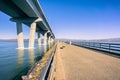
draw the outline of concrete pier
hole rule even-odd
[[[44,45],[47,45],[47,33],[48,32],[44,33]]]
[[[51,40],[51,36],[49,36],[48,39],[48,43],[50,46]]]
[[[56,59],[56,60],[57,61],[53,60],[54,62],[53,66],[55,66],[56,67],[55,72],[54,79],[57,80],[120,80],[120,59],[109,55],[105,55],[104,53],[98,51],[94,51],[89,49],[84,48],[72,45],[60,42],[59,44],[58,42],[58,45],[57,50],[55,55]]]
[[[55,39],[51,38],[51,45],[53,45],[54,40]]]
[[[24,49],[23,33],[22,30],[22,24],[26,24],[25,25],[30,27],[30,35],[28,48],[31,49],[35,48],[34,47],[35,37],[35,32],[40,32],[42,36],[43,34],[44,38],[44,45],[48,44],[47,43],[47,37],[52,36],[54,39],[55,37],[45,16],[41,7],[39,3],[39,1],[35,0],[11,0],[13,1],[9,0],[0,0],[0,7],[1,5],[0,9],[1,11],[9,16],[10,16],[10,21],[16,22],[17,29],[18,43],[18,49]],[[38,43],[41,44],[40,38],[38,38]],[[49,33],[48,35],[46,34]]]
[[[22,23],[20,22],[16,22],[17,32],[18,44],[18,49],[24,49],[24,45],[23,34],[22,27]]]
[[[36,24],[37,23],[33,22],[30,27],[30,32],[29,45],[29,49],[30,49],[34,48],[35,36],[36,28]]]
[[[41,44],[40,32],[38,32],[38,45],[42,45]]]

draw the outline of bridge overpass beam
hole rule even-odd
[[[18,49],[24,49],[24,45],[23,34],[22,27],[22,23],[20,22],[16,22],[17,32],[18,44]]]
[[[27,48],[31,49],[34,49],[35,35],[36,29],[36,23],[34,21],[30,26],[30,34],[29,43],[29,47]]]

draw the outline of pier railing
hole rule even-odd
[[[53,50],[52,49],[52,54],[51,54],[49,59],[46,65],[42,70],[39,76],[38,80],[50,80],[48,79],[50,72],[50,68],[51,70],[52,63],[54,56],[54,55],[56,51],[56,45],[58,44],[55,44],[55,46]]]
[[[72,44],[79,46],[93,49],[102,51],[116,54],[116,55],[120,55],[120,44],[116,43],[106,43],[92,42],[74,42],[73,40]]]

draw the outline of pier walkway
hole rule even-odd
[[[84,48],[60,42],[61,43],[58,43],[56,54],[55,53],[56,59],[56,64],[55,77],[54,75],[55,79],[56,80],[120,80],[120,59],[118,58],[103,54],[102,52],[99,52]]]

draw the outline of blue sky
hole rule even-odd
[[[55,34],[56,38],[81,39],[100,39],[111,38],[115,38],[120,37],[120,1],[118,0],[39,0],[43,10],[52,29],[54,34]],[[1,12],[0,13],[0,23],[1,27],[0,32],[0,38],[16,38],[16,25],[14,22],[10,22],[9,19],[10,17],[5,14]],[[27,26],[23,25],[24,34],[24,38],[28,38],[29,36],[29,29]]]

